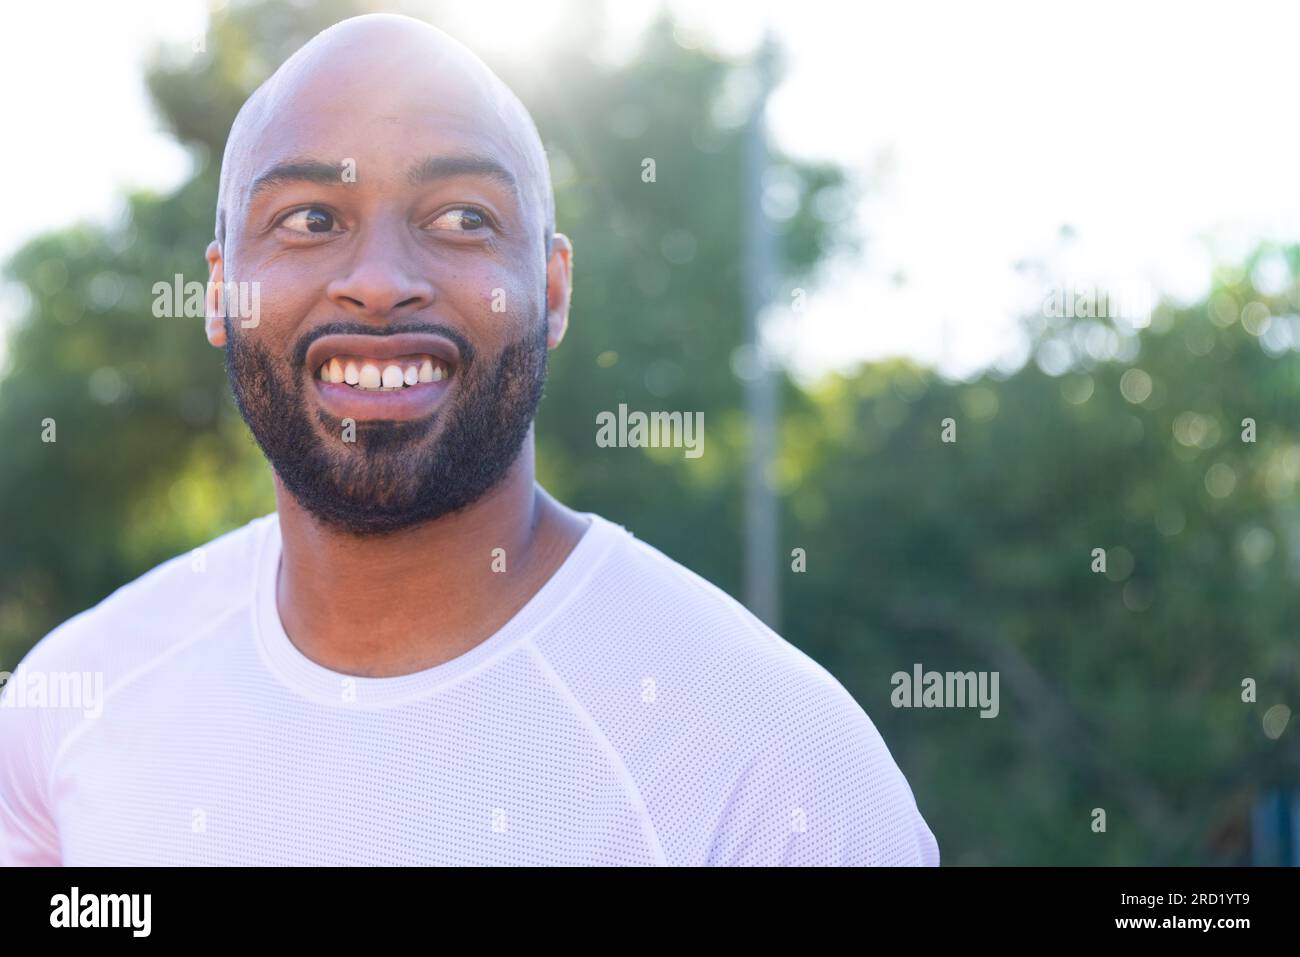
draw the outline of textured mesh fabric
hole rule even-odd
[[[598,514],[560,569],[506,626],[470,651],[430,669],[394,678],[351,677],[324,668],[302,655],[285,635],[273,599],[281,539],[274,512],[152,570],[48,634],[26,657],[0,696],[0,863],[92,865],[935,865],[939,849],[900,770],[867,714],[830,674],[720,590]],[[42,707],[34,690],[43,679],[51,689],[75,672],[88,690],[102,674],[103,700],[48,697]]]

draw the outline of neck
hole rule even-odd
[[[281,621],[290,640],[304,655],[321,665],[346,674],[380,677],[405,674],[439,664],[466,652],[505,625],[558,568],[586,529],[586,521],[554,500],[535,482],[532,431],[506,477],[476,503],[457,512],[406,530],[374,536],[350,536],[323,524],[299,505],[276,478],[275,483],[282,547],[276,595]]]

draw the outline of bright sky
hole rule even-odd
[[[766,22],[786,48],[788,71],[771,104],[772,135],[788,153],[845,164],[867,190],[859,215],[865,255],[837,265],[828,281],[810,291],[806,312],[786,319],[780,337],[800,373],[811,374],[860,359],[905,353],[958,374],[1023,358],[1015,317],[1042,300],[1044,283],[1015,265],[1041,259],[1061,281],[1133,289],[1147,283],[1181,299],[1203,294],[1214,262],[1231,262],[1259,239],[1300,240],[1300,191],[1294,187],[1300,135],[1295,109],[1294,44],[1300,33],[1300,7],[1279,2],[1163,3],[845,3],[841,0],[667,2],[685,24],[728,53],[751,49]],[[0,14],[0,88],[6,89],[4,126],[27,134],[0,151],[0,180],[10,185],[0,231],[0,257],[39,231],[81,218],[110,219],[122,186],[165,190],[186,176],[186,159],[157,125],[141,82],[142,57],[157,40],[188,43],[202,32],[206,5],[196,0],[131,0],[124,4],[44,0],[39,4],[6,4]],[[441,24],[476,50],[527,54],[565,24],[555,7],[529,0],[458,5],[457,21]],[[617,45],[629,42],[657,8],[651,1],[607,0]],[[0,298],[0,317],[21,306],[11,292]]]

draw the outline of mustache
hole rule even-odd
[[[379,337],[407,333],[419,333],[439,335],[453,342],[459,350],[461,364],[467,367],[473,364],[475,353],[474,347],[460,332],[445,324],[429,322],[419,322],[388,325],[380,328],[360,322],[334,321],[309,330],[300,337],[295,345],[292,357],[293,368],[298,369],[305,365],[308,349],[319,338],[330,335],[372,335]]]

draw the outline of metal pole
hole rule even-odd
[[[778,630],[780,617],[780,525],[779,504],[772,483],[777,442],[778,405],[777,382],[765,349],[762,322],[778,266],[774,236],[762,209],[763,176],[768,160],[765,112],[773,80],[775,46],[770,34],[765,35],[757,57],[759,88],[746,132],[744,150],[747,221],[745,243],[746,308],[748,321],[748,342],[756,361],[746,385],[746,406],[750,433],[745,488],[744,596],[747,607],[768,625]]]

